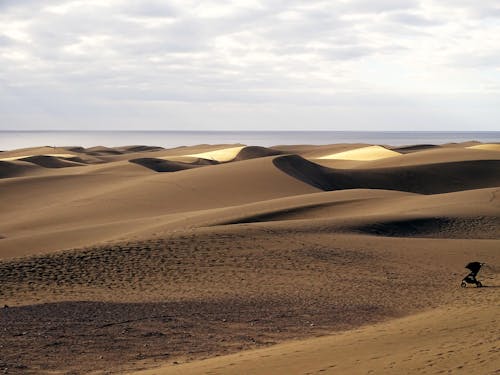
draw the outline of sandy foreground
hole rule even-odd
[[[7,374],[395,374],[500,374],[500,250],[500,145],[469,142],[463,144],[392,146],[359,144],[290,145],[267,148],[241,145],[205,145],[167,149],[146,146],[108,147],[44,147],[0,152],[0,371]],[[478,277],[487,287],[459,288],[466,262],[486,262]]]

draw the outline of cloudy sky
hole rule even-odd
[[[136,1],[132,0],[0,0],[0,130],[45,129],[84,130],[88,129],[247,130],[500,130],[500,2],[496,0],[341,0],[336,1],[260,0],[225,1],[157,0]]]

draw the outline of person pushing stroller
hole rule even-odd
[[[465,267],[465,268],[470,270],[471,272],[465,277],[463,279],[461,283],[461,287],[465,288],[468,284],[475,284],[477,288],[478,287],[482,287],[483,286],[481,282],[476,279],[476,277],[481,268],[484,264],[485,263],[475,262],[469,262]]]

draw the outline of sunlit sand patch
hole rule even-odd
[[[213,160],[220,162],[226,162],[234,159],[242,149],[247,146],[238,146],[240,147],[235,147],[215,150],[196,154],[182,155],[186,157],[192,157]]]
[[[4,158],[0,158],[1,161],[13,161],[25,158],[36,156],[47,156],[65,158],[71,158],[76,156],[73,154],[33,154],[31,155],[24,155],[12,157]]]
[[[371,160],[375,160],[402,155],[395,151],[389,150],[383,147],[379,146],[368,146],[352,150],[336,153],[331,154],[320,157],[317,159],[329,159],[350,160],[367,161]]]
[[[500,144],[479,144],[481,145],[470,146],[466,148],[472,149],[476,149],[494,151],[500,151]]]

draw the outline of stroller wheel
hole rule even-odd
[[[478,287],[483,287],[482,283],[479,281],[478,281],[476,285]]]
[[[463,288],[465,288],[467,284],[466,283],[465,281],[462,281],[460,286]]]

